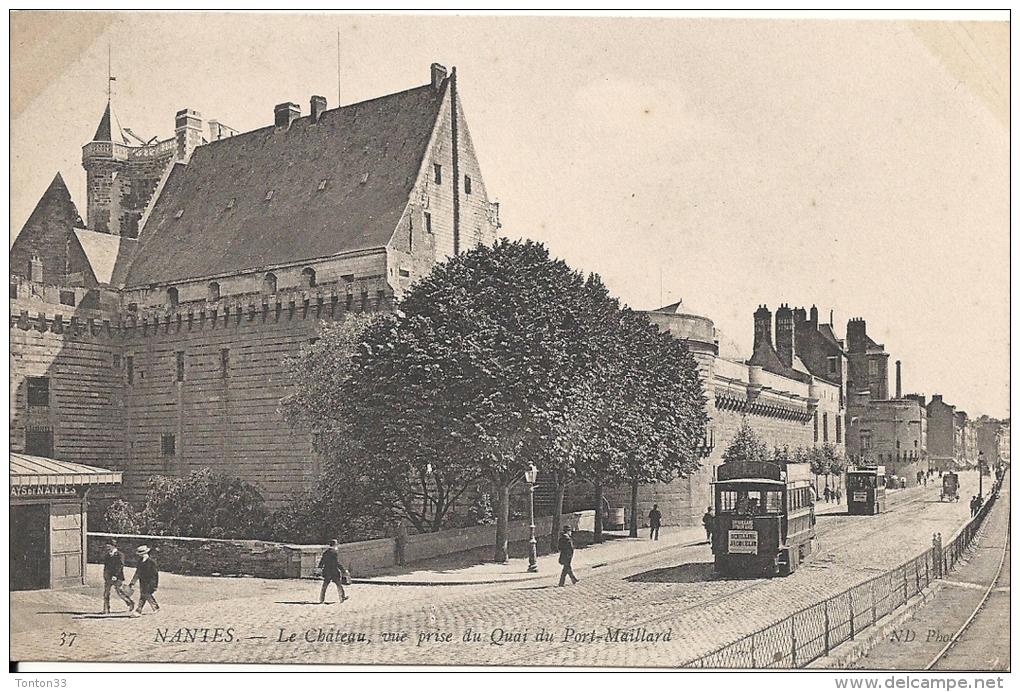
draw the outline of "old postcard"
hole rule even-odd
[[[58,670],[76,663],[560,667],[631,669],[845,671],[883,687],[911,686],[907,678],[860,671],[935,671],[913,686],[938,686],[937,671],[970,671],[954,686],[998,687],[1009,668],[1010,242],[1009,15],[623,16],[66,12],[11,13],[10,276],[10,657],[13,671]]]

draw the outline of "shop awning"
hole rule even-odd
[[[23,486],[78,486],[112,484],[119,484],[123,481],[121,472],[43,457],[26,455],[12,452],[10,456],[10,487]]]

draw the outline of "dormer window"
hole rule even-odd
[[[365,172],[361,178],[360,182],[362,185],[366,184],[369,178],[369,173]]]
[[[269,201],[273,199],[274,194],[274,190],[270,189],[272,190],[267,191],[266,195],[265,196],[264,201]]]
[[[318,190],[321,191],[325,190],[327,186],[328,179],[323,179],[319,182],[318,186]]]
[[[182,209],[180,209],[175,212],[174,217],[176,219],[180,219],[185,211]]]
[[[231,197],[227,204],[226,209],[230,209],[234,208],[236,199]]]

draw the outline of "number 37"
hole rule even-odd
[[[72,632],[61,632],[60,639],[60,646],[64,646],[71,647],[73,644],[77,635],[76,633]]]

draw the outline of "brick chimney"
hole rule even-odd
[[[293,103],[287,102],[276,105],[274,109],[274,121],[276,129],[288,129],[295,119],[300,118],[300,105]]]
[[[311,122],[316,124],[327,107],[327,101],[325,97],[316,95],[311,97],[310,102],[310,108]]]
[[[809,320],[813,328],[817,330],[819,322],[819,315],[817,307],[814,304],[810,309],[810,316]]]
[[[441,88],[443,83],[447,77],[447,71],[445,67],[438,63],[433,63],[431,66],[431,84],[434,90],[439,91]]]
[[[189,109],[182,109],[175,114],[175,135],[177,147],[177,159],[186,163],[194,151],[202,142],[202,119],[199,112]]]
[[[901,361],[897,360],[895,363],[896,368],[895,383],[895,399],[902,399],[901,373]]]
[[[787,304],[782,304],[776,312],[776,351],[781,362],[788,367],[792,367],[795,356],[795,329],[794,314]]]
[[[847,351],[853,353],[865,353],[867,349],[866,321],[862,318],[853,318],[848,321],[847,328]]]
[[[765,305],[761,305],[754,314],[754,348],[757,349],[758,345],[763,342],[772,347],[772,339],[771,322],[772,314]]]

